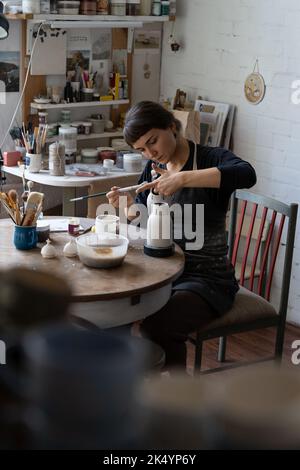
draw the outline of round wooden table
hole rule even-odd
[[[177,246],[173,256],[166,258],[155,258],[145,255],[143,251],[143,240],[130,240],[127,256],[121,266],[108,269],[100,269],[90,268],[82,264],[78,257],[68,258],[63,255],[63,248],[70,238],[67,232],[51,233],[50,237],[53,245],[57,250],[58,256],[53,259],[44,259],[41,255],[40,251],[43,244],[39,244],[35,249],[25,251],[17,250],[13,243],[14,225],[10,219],[2,219],[0,223],[0,237],[1,241],[0,260],[0,269],[6,269],[15,266],[20,266],[35,270],[44,270],[62,277],[69,282],[73,292],[72,314],[87,319],[103,329],[127,324],[146,317],[154,313],[164,306],[170,297],[171,293],[172,283],[183,272],[184,264],[184,255],[181,249]],[[81,219],[81,224],[83,228],[93,224],[94,219]]]

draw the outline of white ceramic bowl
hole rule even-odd
[[[110,233],[105,236],[97,234],[89,234],[80,236],[76,239],[77,245],[78,255],[82,263],[90,267],[99,268],[110,268],[118,266],[122,263],[127,253],[129,240],[125,237],[117,234]]]
[[[47,104],[51,102],[51,99],[47,98],[39,97],[41,98],[36,97],[33,99],[35,103],[40,104]]]

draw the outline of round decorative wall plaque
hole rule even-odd
[[[253,72],[249,75],[247,77],[244,84],[244,91],[246,99],[252,104],[258,104],[263,100],[265,93],[266,88],[263,76],[259,73],[258,68],[258,61],[256,61]],[[257,73],[255,69],[257,65]]]

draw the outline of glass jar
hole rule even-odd
[[[152,15],[155,16],[161,16],[161,1],[154,0],[152,6]]]
[[[131,16],[138,16],[140,12],[140,0],[127,0],[126,7],[126,15]]]
[[[64,110],[64,108],[61,112],[61,122],[64,123],[70,123],[71,121],[71,111],[69,110]]]
[[[116,16],[125,16],[126,14],[126,0],[111,0],[111,15]]]
[[[96,15],[97,11],[97,5],[96,0],[80,0],[80,14],[87,15]]]
[[[143,16],[150,16],[151,14],[152,0],[141,0],[140,3],[140,15]]]
[[[170,10],[170,1],[161,1],[161,15],[164,16],[169,16]]]
[[[109,0],[97,0],[97,14],[100,15],[108,15],[109,13]]]
[[[75,159],[76,159],[77,145],[77,128],[71,127],[60,127],[59,130],[59,142],[65,147],[66,163],[74,163]]]
[[[48,112],[38,112],[39,124],[39,125],[43,125],[47,124],[48,116]]]

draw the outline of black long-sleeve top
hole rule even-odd
[[[252,187],[256,182],[256,172],[250,164],[224,148],[215,148],[197,145],[196,151],[197,165],[198,170],[217,167],[221,173],[221,181],[220,188],[182,188],[173,195],[170,204],[177,203],[184,207],[184,203],[193,205],[192,216],[192,226],[194,231],[196,227],[196,204],[204,204],[204,246],[198,250],[186,250],[186,242],[192,242],[184,237],[175,240],[185,252],[185,267],[184,272],[174,284],[174,290],[189,290],[195,292],[205,298],[214,309],[217,315],[221,315],[231,307],[235,294],[238,289],[238,284],[235,278],[234,270],[227,257],[228,250],[225,226],[225,220],[231,194],[234,190]],[[190,152],[188,159],[181,171],[188,171],[193,170],[194,152],[195,148],[194,143],[189,142]],[[151,181],[151,167],[152,161],[148,161],[139,181]],[[146,204],[149,191],[137,195],[136,202]]]

